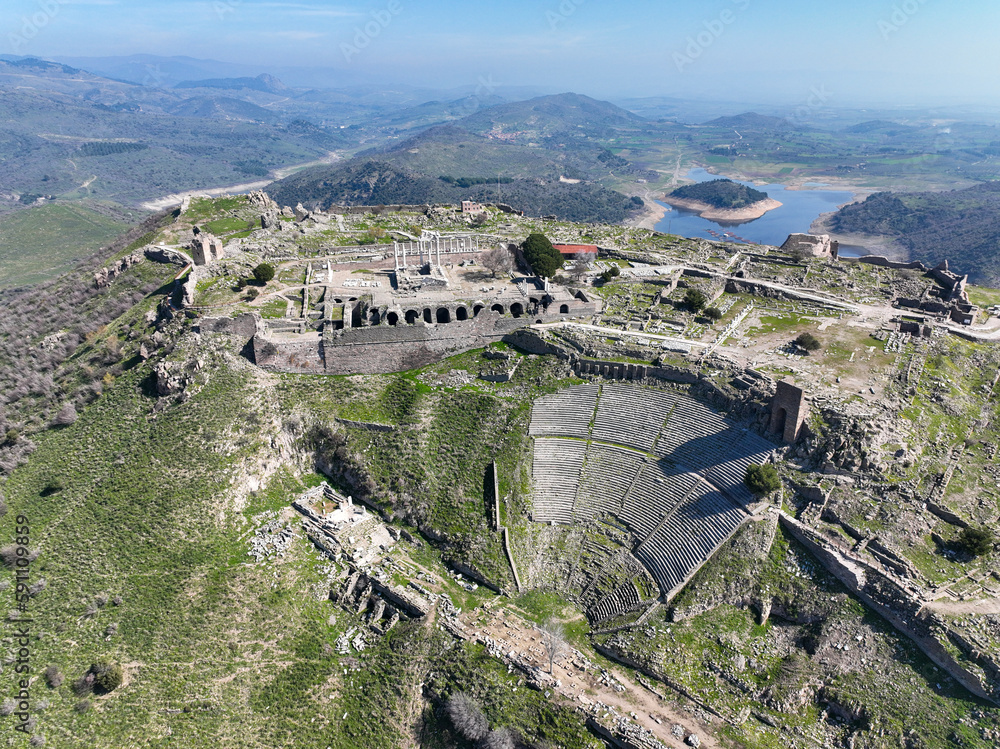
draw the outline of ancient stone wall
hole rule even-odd
[[[863,263],[891,269],[899,269],[916,270],[922,272],[926,272],[930,269],[921,262],[909,262],[907,263],[890,260],[883,256],[869,255],[857,258],[849,257],[840,257],[838,261],[842,262]]]
[[[692,384],[698,382],[698,377],[696,373],[676,367],[647,365],[594,359],[581,359],[574,365],[575,372],[579,375],[593,375],[618,380],[643,380],[648,378],[687,384]]]
[[[921,602],[897,583],[876,569],[855,559],[850,559],[827,543],[814,531],[784,513],[779,513],[781,523],[799,541],[816,556],[827,570],[841,581],[853,593],[902,633],[914,641],[928,657],[974,695],[995,703],[999,701],[995,685],[986,685],[974,674],[962,666],[930,633],[931,623],[922,618]]]

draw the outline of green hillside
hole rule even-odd
[[[268,186],[267,191],[277,203],[284,205],[304,204],[326,210],[335,205],[370,205],[448,203],[454,204],[466,199],[497,203],[498,187],[492,180],[466,187],[440,177],[454,177],[454,171],[435,176],[399,168],[382,161],[358,159],[333,168],[322,167],[306,170]],[[611,223],[621,222],[642,205],[638,201],[592,183],[568,184],[555,180],[547,182],[536,179],[516,179],[502,182],[499,191],[500,201],[533,216],[554,215],[569,221]],[[462,167],[461,163],[441,162],[441,168],[455,169]]]
[[[88,256],[121,233],[125,224],[103,212],[96,211],[84,204],[72,203],[51,203],[14,212],[0,217],[0,288],[37,283],[63,273],[79,259]]]
[[[846,206],[831,218],[829,225],[836,232],[891,237],[908,250],[911,258],[934,266],[947,259],[952,269],[963,274],[969,274],[973,282],[985,285],[998,285],[1000,279],[1000,182],[988,182],[964,190],[934,193],[876,193],[864,201]]]
[[[727,179],[717,179],[709,181],[680,187],[670,193],[671,197],[701,202],[720,209],[736,209],[743,208],[768,199],[768,194]]]

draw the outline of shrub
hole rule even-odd
[[[268,263],[261,263],[254,268],[252,272],[255,280],[260,284],[263,285],[269,282],[274,278],[275,272],[274,266]]]
[[[78,414],[72,403],[66,403],[60,410],[54,419],[53,424],[57,426],[66,426],[75,422],[78,418]]]
[[[970,556],[977,557],[985,555],[991,551],[996,541],[996,538],[991,530],[984,528],[978,528],[966,527],[959,534],[954,544],[957,549]]]
[[[123,671],[120,665],[116,663],[110,663],[101,662],[92,664],[89,673],[93,674],[93,683],[94,691],[100,694],[109,693],[121,685],[123,678]]]
[[[73,692],[79,696],[82,696],[90,693],[94,690],[95,677],[93,673],[88,669],[73,685]]]
[[[606,283],[619,276],[621,272],[619,266],[613,265],[606,269],[601,275],[602,280]]]
[[[697,312],[703,309],[708,302],[707,296],[700,290],[694,288],[690,288],[685,292],[684,300],[685,304],[692,310]]]
[[[804,332],[795,339],[795,343],[801,348],[809,352],[816,351],[821,348],[821,342],[812,334],[808,332]]]
[[[53,689],[59,688],[64,681],[64,676],[58,667],[54,665],[49,665],[44,672],[44,678],[48,686]]]
[[[479,741],[485,737],[489,731],[488,722],[479,704],[468,695],[462,692],[457,692],[451,696],[447,702],[446,711],[457,731],[465,738],[471,741]]]
[[[704,315],[708,318],[713,321],[717,321],[721,319],[723,315],[722,311],[716,307],[709,307],[704,310]]]
[[[251,301],[257,298],[260,293],[258,289],[254,288],[250,288],[246,293],[246,299]]]
[[[745,482],[748,488],[754,493],[761,496],[768,494],[780,488],[781,482],[776,467],[772,464],[758,465],[752,464],[747,467],[745,475]]]

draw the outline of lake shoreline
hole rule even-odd
[[[769,198],[738,209],[729,209],[719,208],[700,201],[674,197],[670,195],[665,195],[662,200],[672,206],[698,213],[701,218],[712,221],[723,222],[745,222],[760,218],[770,211],[780,208],[783,204],[776,200]]]

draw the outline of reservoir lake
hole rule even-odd
[[[756,185],[738,180],[733,180],[767,193],[769,197],[783,203],[782,207],[770,211],[760,218],[740,223],[722,223],[701,218],[697,213],[660,203],[668,212],[656,226],[657,231],[686,237],[739,242],[741,240],[752,243],[779,246],[793,233],[808,233],[811,225],[821,214],[833,212],[846,203],[853,202],[853,194],[849,191],[818,189],[826,186],[819,183],[805,183],[806,189],[792,190],[781,184]],[[712,174],[701,167],[690,171],[686,176],[690,181],[703,182],[724,178],[723,175]],[[866,254],[865,248],[841,245],[841,256],[860,256]]]

